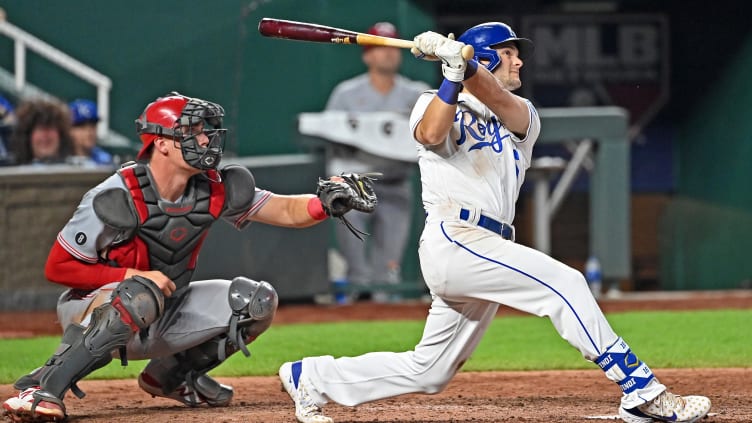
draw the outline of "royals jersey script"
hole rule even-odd
[[[419,163],[421,175],[424,206],[428,212],[435,206],[457,203],[478,208],[504,222],[512,223],[515,212],[515,203],[524,179],[526,169],[530,166],[532,150],[540,132],[540,119],[534,106],[526,100],[530,115],[530,124],[523,139],[507,130],[502,121],[486,106],[470,95],[460,93],[454,122],[446,142],[433,146],[418,145]],[[414,132],[435,92],[430,91],[423,94],[418,100],[410,118],[410,128]]]

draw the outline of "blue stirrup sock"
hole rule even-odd
[[[622,338],[618,338],[616,342],[612,345],[600,356],[594,362],[599,365],[609,379],[617,383],[625,394],[631,393],[639,389],[645,388],[654,378],[651,369],[636,356]]]
[[[295,389],[297,389],[298,388],[300,376],[302,372],[302,361],[297,361],[293,363],[292,362],[291,368],[292,378]]]

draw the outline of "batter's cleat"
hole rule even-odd
[[[41,422],[51,422],[62,421],[66,419],[65,408],[61,400],[44,391],[38,386],[34,386],[20,392],[17,396],[10,398],[3,403],[4,415],[12,422],[32,423]]]
[[[289,362],[284,363],[280,368],[278,373],[284,390],[288,393],[295,404],[295,415],[299,423],[333,423],[333,419],[324,415],[321,409],[308,394],[305,384],[301,378],[302,368],[302,362],[298,361],[293,363]]]
[[[709,398],[702,396],[686,396],[684,397],[665,391],[656,398],[642,405],[631,409],[619,408],[619,416],[624,422],[631,423],[669,422],[686,423],[693,423],[705,417],[711,408],[711,402]]]
[[[169,393],[165,393],[159,381],[146,372],[143,372],[139,375],[138,382],[139,387],[154,397],[161,397],[173,399],[182,403],[190,407],[195,407],[204,404],[214,407],[219,407],[226,406],[231,402],[234,392],[232,387],[222,384],[205,374],[201,374],[194,378],[190,384],[184,381]]]

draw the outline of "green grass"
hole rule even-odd
[[[626,340],[641,359],[654,368],[752,367],[752,309],[678,312],[633,312],[607,315],[614,330]],[[403,321],[379,322],[369,321],[320,324],[275,325],[250,346],[253,356],[249,359],[237,353],[211,374],[222,376],[273,375],[282,362],[316,355],[353,356],[372,351],[403,351],[412,349],[421,337],[423,321]],[[568,369],[595,369],[594,365],[584,360],[576,350],[558,336],[548,319],[533,317],[505,317],[494,320],[480,345],[463,369],[468,371]],[[59,343],[59,337],[42,337],[31,339],[12,339],[0,341],[0,383],[9,383],[26,372],[42,364]],[[123,369],[117,360],[89,377],[102,379],[135,377],[145,365],[146,361],[132,361]]]

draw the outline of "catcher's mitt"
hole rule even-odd
[[[377,198],[372,184],[381,173],[366,173],[362,174],[352,173],[342,173],[340,176],[327,179],[319,179],[316,192],[326,213],[332,217],[339,218],[355,236],[362,240],[361,235],[369,235],[355,227],[343,216],[351,210],[356,210],[361,212],[370,213],[374,211],[377,203]]]

